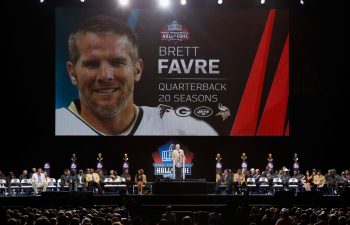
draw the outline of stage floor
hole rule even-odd
[[[28,195],[14,196],[9,195],[0,197],[0,205],[6,207],[24,207],[28,206],[33,207],[72,207],[83,206],[87,207],[92,206],[111,206],[132,205],[136,207],[158,207],[163,208],[169,204],[175,207],[179,206],[183,209],[197,207],[205,208],[222,207],[255,206],[298,207],[346,207],[350,206],[349,194],[348,192],[341,195],[323,195],[318,192],[301,192],[296,195],[294,193],[286,191],[281,191],[271,195],[266,195],[252,194],[248,195],[230,194],[172,194],[126,195],[121,195],[109,194],[99,195],[88,192],[47,192],[37,196]]]

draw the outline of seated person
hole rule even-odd
[[[127,168],[123,170],[123,174],[120,176],[125,179],[125,182],[128,194],[129,193],[131,193],[131,187],[132,183],[130,173],[129,175],[129,171]]]
[[[327,175],[325,179],[326,179],[326,182],[328,189],[329,194],[337,194],[339,192],[338,187],[340,179],[340,176],[337,174],[335,169],[331,169]]]
[[[32,181],[34,192],[34,194],[38,194],[38,188],[42,188],[44,192],[45,192],[48,185],[47,180],[46,182],[45,176],[41,168],[39,168],[36,173],[35,172],[32,176]]]
[[[311,182],[312,178],[311,175],[310,175],[308,170],[307,169],[306,174],[301,180],[303,184],[303,188],[304,187],[306,191],[311,191]]]
[[[301,179],[305,176],[302,174],[301,174],[299,170],[294,170],[293,172],[293,176],[290,178],[294,178],[297,179],[298,190],[300,190],[302,187],[302,183]]]
[[[27,170],[23,170],[22,174],[19,176],[20,181],[22,181],[24,179],[28,179],[29,178],[28,175],[28,171]]]
[[[70,171],[69,169],[65,169],[64,172],[60,178],[61,182],[60,183],[60,191],[64,191],[64,188],[67,187],[69,188],[70,175]]]
[[[348,185],[348,181],[347,177],[345,173],[345,171],[342,171],[340,176],[338,188],[340,189],[338,190],[342,192],[346,191]]]
[[[79,170],[77,177],[78,181],[78,187],[79,187],[83,190],[81,191],[86,191],[86,185],[85,187],[86,179],[86,174],[82,171],[84,170]]]
[[[69,178],[69,189],[70,193],[72,191],[78,191],[78,187],[79,179],[74,170],[72,170],[72,171]]]
[[[137,172],[137,174],[135,176],[135,182],[137,186],[138,192],[138,194],[144,194],[144,186],[147,182],[147,179],[145,174],[144,173],[143,169],[139,169]]]
[[[105,179],[108,178],[104,173],[103,170],[99,169],[97,173],[100,179],[100,183],[102,190],[104,187],[105,183]]]
[[[314,176],[313,181],[314,185],[316,186],[316,190],[323,191],[324,186],[326,181],[325,180],[325,176],[323,175],[322,174],[320,170],[318,170],[316,175]]]
[[[94,172],[94,170],[93,169],[89,169],[89,173],[87,174],[86,175],[86,186],[88,187],[88,191],[93,191],[93,188],[97,188],[99,194],[102,194],[102,189],[100,183],[100,178],[98,174]]]
[[[228,169],[225,169],[220,178],[217,184],[217,193],[220,193],[220,188],[224,188],[223,187],[226,189],[227,188],[227,184],[229,179],[228,174]]]
[[[238,172],[233,175],[233,184],[234,192],[237,193],[241,193],[242,189],[245,185],[245,176],[242,171],[243,170],[239,169],[236,171]]]

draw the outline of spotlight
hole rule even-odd
[[[300,4],[303,5],[304,5],[304,1],[302,0],[300,0]]]
[[[45,0],[40,0],[40,3],[43,3],[44,1]]]
[[[159,5],[164,8],[168,7],[170,5],[170,1],[168,0],[159,0]]]
[[[261,2],[261,4],[265,4],[265,0],[261,0],[260,4]]]
[[[181,0],[180,3],[181,1],[181,5],[186,5],[187,1],[186,3],[186,0]]]
[[[223,0],[218,0],[218,4],[220,4],[220,6],[223,2]]]
[[[123,6],[127,6],[129,4],[129,0],[119,0],[119,5]]]
[[[85,2],[85,0],[80,0],[81,2]]]

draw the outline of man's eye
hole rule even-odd
[[[95,61],[86,61],[88,62],[84,62],[83,65],[84,67],[91,68],[97,68],[99,66],[99,62]]]
[[[111,62],[110,62],[112,66],[117,67],[119,67],[125,65],[125,62],[122,60],[117,59],[115,60],[111,60]]]

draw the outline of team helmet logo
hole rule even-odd
[[[210,108],[206,106],[199,106],[201,107],[197,107],[194,111],[194,114],[198,117],[208,117],[212,115],[213,114],[213,110]]]
[[[230,115],[230,111],[228,107],[224,106],[220,103],[218,105],[218,109],[220,110],[216,115],[216,116],[220,116],[218,115],[222,116],[223,121],[227,119]]]
[[[190,33],[189,32],[187,28],[181,25],[176,21],[172,21],[171,23],[166,26],[162,28],[161,33],[161,40],[164,41],[171,41],[178,42],[189,40]]]
[[[169,111],[174,109],[170,106],[162,104],[161,104],[156,107],[160,110],[159,111],[160,118],[164,118],[163,117],[166,112],[171,112]]]
[[[175,109],[175,114],[178,116],[182,117],[186,117],[190,116],[192,112],[191,108],[190,108],[186,106],[182,106]]]

